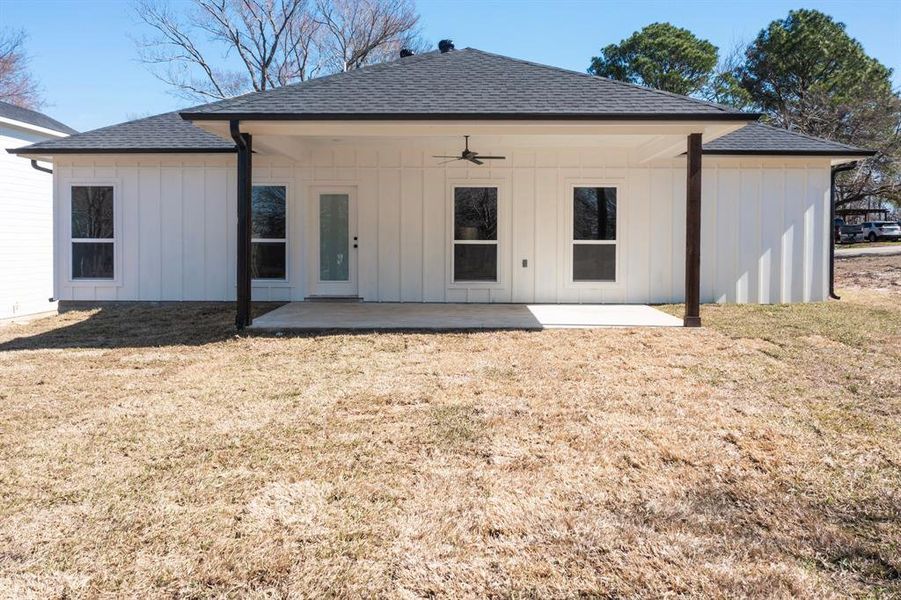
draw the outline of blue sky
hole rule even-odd
[[[448,36],[460,47],[470,46],[493,52],[582,71],[602,46],[616,42],[654,21],[666,21],[687,28],[725,50],[740,41],[750,41],[768,22],[785,16],[791,8],[814,7],[845,23],[850,34],[859,40],[868,52],[893,69],[895,85],[901,88],[901,4],[900,0],[857,0],[808,2],[707,0],[610,2],[606,1],[420,0],[418,5],[425,37],[433,42]],[[43,86],[47,102],[44,112],[82,131],[146,115],[164,112],[186,106],[188,102],[173,95],[137,61],[134,40],[143,31],[126,0],[0,0],[0,25],[23,29],[28,33],[32,67]]]

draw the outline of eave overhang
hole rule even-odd
[[[743,122],[756,121],[762,116],[760,113],[726,112],[718,114],[700,113],[490,113],[486,112],[468,113],[279,113],[257,112],[179,112],[181,118],[191,121],[227,121],[231,120],[248,121],[380,121],[450,120],[487,121],[493,120],[514,121],[552,120],[557,121],[614,121],[618,120],[639,121],[739,121]]]
[[[763,150],[704,150],[702,154],[709,155],[740,156],[794,156],[803,157],[807,156],[828,157],[868,157],[876,155],[878,152],[867,150],[822,150],[818,151],[808,150],[773,150],[769,151]]]

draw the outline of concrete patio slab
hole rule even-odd
[[[468,304],[370,303],[292,302],[254,319],[251,330],[387,329],[392,330],[523,329],[627,327],[680,327],[683,320],[646,305],[576,305]]]

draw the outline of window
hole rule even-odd
[[[71,233],[72,279],[113,279],[115,258],[114,195],[113,186],[72,186],[71,191]]]
[[[251,275],[253,279],[286,279],[286,186],[260,185],[252,188],[252,232]]]
[[[455,187],[454,192],[453,281],[458,282],[496,282],[498,278],[498,245],[497,236],[498,214],[498,189],[494,187]]]
[[[616,227],[617,189],[612,187],[574,187],[573,192],[573,237],[572,260],[573,268],[572,277],[575,282],[595,282],[616,281]]]

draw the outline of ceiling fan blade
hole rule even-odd
[[[477,158],[473,157],[470,157],[466,159],[477,165],[480,165],[485,164],[482,161]]]
[[[460,159],[460,156],[455,156],[457,155],[452,156],[448,155],[433,155],[432,158],[436,158],[455,159]]]
[[[459,160],[462,160],[458,157],[454,157],[456,158],[452,158],[449,160],[445,160],[438,163],[439,166],[447,164],[451,162],[455,162]]]
[[[484,160],[507,159],[506,158],[505,156],[487,156],[479,155],[478,158]]]

